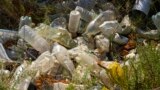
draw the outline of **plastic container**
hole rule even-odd
[[[50,26],[54,28],[66,28],[66,26],[67,20],[63,17],[59,17],[55,19],[51,22]]]
[[[81,15],[80,15],[79,11],[76,11],[74,10],[70,12],[69,25],[68,24],[69,32],[71,32],[72,36],[76,36],[72,34],[76,34],[79,28],[80,19]]]
[[[26,25],[22,27],[19,32],[19,36],[27,42],[34,48],[41,53],[46,52],[44,51],[49,51],[50,47],[48,43],[44,38],[40,36],[30,27]]]

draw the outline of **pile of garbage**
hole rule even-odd
[[[64,5],[69,5],[65,7],[67,8],[74,3],[76,8],[71,10],[71,12],[67,14],[68,18],[61,16],[54,19],[49,25],[42,23],[34,27],[31,17],[27,16],[23,16],[20,18],[19,29],[18,31],[0,29],[1,36],[0,39],[0,54],[1,62],[4,63],[3,69],[1,69],[1,73],[2,73],[8,77],[13,75],[10,87],[11,89],[22,90],[66,90],[70,87],[74,87],[74,90],[86,90],[87,85],[83,83],[84,80],[88,81],[92,81],[95,77],[99,79],[94,86],[91,87],[87,90],[99,90],[106,86],[105,90],[118,88],[111,82],[107,73],[110,73],[111,76],[115,78],[119,78],[123,77],[123,72],[122,68],[124,64],[124,59],[137,58],[136,49],[135,49],[138,41],[144,44],[141,40],[148,39],[159,40],[160,20],[160,12],[152,16],[152,20],[157,28],[157,30],[144,30],[140,27],[132,24],[133,13],[138,12],[146,17],[149,11],[150,7],[151,0],[137,0],[132,10],[131,16],[127,15],[120,21],[117,20],[117,15],[116,10],[113,4],[104,0],[100,0],[99,3],[94,0],[79,0],[75,2],[63,2]],[[97,3],[104,7],[98,11],[101,13],[96,13],[93,9]],[[143,38],[137,40],[137,36]],[[59,5],[57,3],[57,8]]]

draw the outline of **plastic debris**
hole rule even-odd
[[[19,32],[19,36],[26,41],[38,51],[40,51],[40,53],[42,53],[49,50],[50,48],[50,47],[47,41],[37,33],[31,28],[30,27],[25,25],[25,26],[22,27]]]

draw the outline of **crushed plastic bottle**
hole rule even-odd
[[[102,52],[109,52],[110,41],[102,35],[99,35],[95,36],[96,41],[95,39],[96,45],[96,47]]]
[[[66,48],[62,46],[57,43],[54,43],[52,51],[53,54],[62,66],[66,68],[72,75],[73,73],[73,72],[75,69],[75,67],[69,56],[69,54]]]
[[[63,17],[59,17],[55,19],[51,22],[50,26],[54,28],[66,28],[67,26],[66,27],[67,23],[67,20]]]
[[[27,16],[21,16],[19,25],[19,29],[25,25],[31,26],[32,25],[32,21],[31,17]]]
[[[48,51],[47,51],[43,53],[34,61],[32,63],[29,67],[28,69],[29,71],[34,70],[32,71],[38,72],[38,70],[40,74],[45,74],[53,69],[55,70],[53,71],[58,71],[59,63],[56,59],[54,55],[51,55],[53,54]]]
[[[124,36],[122,36],[117,33],[116,33],[113,39],[113,41],[121,45],[123,45],[127,43],[128,42],[128,38]]]
[[[87,28],[84,34],[88,36],[88,37],[92,37],[91,36],[96,34],[100,32],[99,25],[101,25],[104,21],[108,21],[115,20],[116,19],[114,11],[110,10],[106,10],[108,11],[103,12],[96,17],[93,21],[91,21],[87,27]]]
[[[72,35],[72,37],[76,37],[76,34],[79,28],[80,18],[81,16],[79,11],[74,10],[70,12],[69,22],[68,29],[69,27],[69,31]]]
[[[78,6],[74,9],[77,11],[79,11],[81,15],[81,19],[87,22],[90,22],[93,18],[94,14],[91,12],[79,6]]]
[[[99,26],[99,27],[101,31],[104,36],[110,39],[116,34],[114,33],[121,33],[122,32],[122,28],[119,24],[118,21],[114,20],[115,21],[106,21],[102,24]]]
[[[38,27],[36,27],[36,29],[39,35],[43,37],[49,41],[50,43],[51,44],[55,42],[57,42],[62,45],[68,48],[72,48],[77,46],[77,43],[72,39],[71,35],[66,29],[62,28],[52,28],[46,25],[43,24]]]
[[[42,53],[49,50],[50,48],[50,47],[47,41],[36,32],[30,27],[26,25],[22,27],[19,32],[19,36],[26,41],[34,48],[41,53]]]

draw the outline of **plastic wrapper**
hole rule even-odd
[[[42,53],[49,50],[50,48],[50,47],[47,41],[36,32],[30,27],[26,25],[22,27],[19,32],[19,36],[26,41],[34,48],[41,53]]]
[[[66,48],[62,46],[57,43],[54,43],[53,47],[52,52],[61,65],[67,69],[72,75],[73,73],[73,72],[75,69],[75,67],[69,56],[69,54]]]

